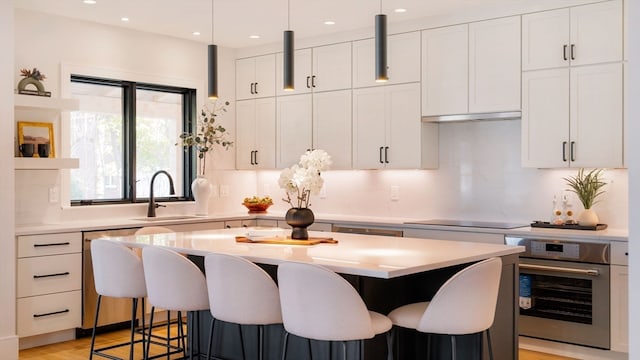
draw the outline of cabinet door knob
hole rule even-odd
[[[258,165],[257,156],[258,150],[255,150],[254,160],[254,164],[257,165]]]
[[[566,148],[567,142],[565,141],[563,141],[562,146],[562,158],[565,163],[567,161],[566,154]]]
[[[314,74],[311,78],[312,82],[311,80],[311,84],[312,88],[315,88],[316,87],[316,83],[315,82],[316,77]]]
[[[571,52],[570,50],[571,56],[571,60],[575,60],[575,44],[571,44]]]
[[[254,83],[251,83],[250,86],[250,92],[251,94],[255,94],[254,89]]]
[[[383,147],[380,147],[379,150],[379,161],[382,165],[384,163],[383,160],[383,153],[382,155],[383,151]]]
[[[257,82],[255,83],[254,84],[255,95],[256,94],[260,93],[258,91],[257,85],[258,87],[258,83]]]
[[[564,61],[567,61],[568,60],[567,55],[567,51],[568,45],[564,44],[566,45],[563,45],[563,57]]]
[[[388,156],[388,152],[389,148],[387,145],[384,149],[385,159],[385,163],[389,163]]]
[[[312,77],[308,76],[306,78],[306,86],[307,88],[311,88],[310,84],[310,80],[311,78]]]
[[[574,152],[575,145],[575,141],[571,141],[570,148],[570,158],[572,162],[575,161],[575,150]]]

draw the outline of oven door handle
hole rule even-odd
[[[520,269],[533,270],[550,271],[566,273],[583,275],[594,276],[599,276],[600,274],[599,270],[595,269],[580,269],[561,267],[541,265],[529,264],[523,264],[519,264]]]

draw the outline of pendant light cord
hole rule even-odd
[[[380,14],[382,14],[382,0],[380,0]]]
[[[211,3],[211,44],[214,44],[214,0],[212,0]]]
[[[291,29],[290,24],[290,0],[288,0],[287,3],[287,30],[289,30]]]

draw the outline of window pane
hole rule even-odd
[[[164,170],[171,174],[177,196],[183,196],[182,175],[182,147],[175,145],[182,130],[183,120],[183,94],[178,94],[153,90],[137,90],[136,96],[137,100],[136,107],[136,175],[137,183],[136,192],[137,198],[148,198],[151,178],[156,171]],[[157,176],[154,185],[154,197],[169,196],[169,182],[167,177],[163,174]]]
[[[71,82],[72,97],[80,100],[80,111],[72,112],[70,124],[71,150],[71,157],[80,159],[80,168],[71,170],[71,200],[112,199],[124,199],[123,178],[123,134],[122,103],[123,93],[121,88],[116,86],[88,84]]]

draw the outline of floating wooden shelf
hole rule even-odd
[[[73,111],[79,109],[79,100],[75,99],[61,98],[38,96],[30,95],[14,94],[14,105],[15,109],[24,110],[35,110],[58,111]]]
[[[75,158],[32,158],[18,157],[14,158],[15,168],[17,170],[55,170],[64,169],[79,168],[79,159]]]

